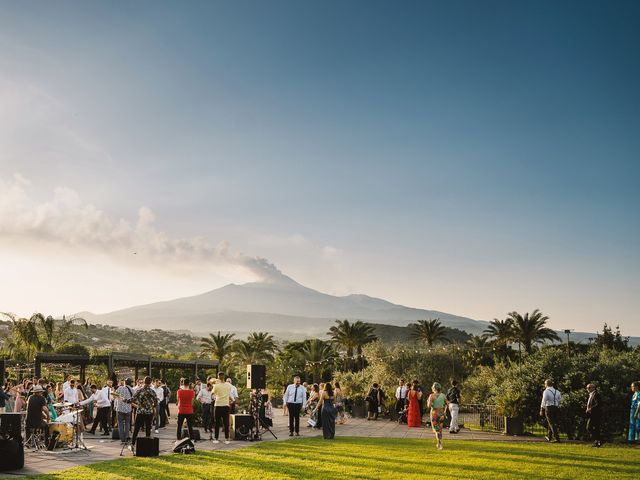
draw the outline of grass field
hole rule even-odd
[[[45,479],[145,479],[154,480],[212,478],[237,479],[281,479],[285,478],[362,479],[450,478],[465,479],[577,479],[586,478],[611,479],[640,478],[640,449],[623,446],[606,446],[598,450],[585,445],[474,441],[453,440],[445,443],[445,451],[437,451],[432,440],[342,437],[329,442],[318,438],[308,438],[279,442],[270,442],[226,452],[199,452],[194,455],[172,455],[153,458],[128,458],[79,467],[32,478]]]

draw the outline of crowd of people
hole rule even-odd
[[[460,431],[458,419],[461,401],[461,391],[457,381],[452,379],[450,387],[445,394],[440,383],[433,383],[430,394],[425,398],[425,392],[417,379],[412,382],[400,381],[395,393],[395,410],[400,417],[400,422],[406,422],[409,428],[419,428],[423,426],[423,418],[425,411],[425,404],[430,411],[429,422],[436,437],[438,450],[443,448],[442,437],[448,410],[449,414],[449,433],[456,434]],[[562,394],[555,387],[552,379],[547,379],[544,383],[540,408],[540,415],[545,419],[547,426],[546,440],[551,443],[560,443],[560,423]],[[601,447],[602,441],[603,405],[596,384],[590,383],[585,386],[588,394],[584,408],[587,430],[595,447]],[[640,443],[640,382],[632,382],[631,387],[631,397],[629,417],[628,442],[633,443]],[[385,394],[375,382],[366,396],[368,404],[368,420],[376,420],[383,409]]]
[[[118,430],[118,438],[132,449],[142,427],[148,437],[154,428],[155,433],[169,425],[171,415],[169,407],[172,392],[164,380],[147,377],[133,381],[130,377],[115,383],[110,379],[99,385],[90,379],[80,382],[70,376],[62,383],[53,383],[44,379],[30,378],[18,383],[7,381],[0,390],[0,412],[26,412],[26,429],[42,428],[48,437],[47,423],[55,422],[59,412],[54,406],[67,405],[82,409],[78,426],[81,433],[109,436],[113,428]],[[215,444],[220,442],[220,430],[224,431],[224,443],[230,443],[230,415],[237,412],[238,390],[224,372],[203,381],[196,378],[194,383],[183,377],[175,394],[177,407],[176,440],[182,439],[182,429],[185,423],[190,438],[194,437],[194,404],[200,404],[202,412],[202,426]],[[453,435],[460,431],[458,418],[462,395],[458,382],[453,379],[446,393],[440,383],[434,381],[428,394],[418,380],[407,382],[401,379],[395,391],[394,409],[408,428],[419,428],[429,424],[435,436],[437,449],[442,449],[445,420],[449,418],[448,431]],[[336,423],[342,424],[346,422],[345,401],[340,384],[330,382],[309,385],[297,375],[286,388],[283,397],[283,414],[289,416],[289,436],[300,436],[300,417],[305,416],[307,427],[321,429],[326,440],[335,438]],[[549,378],[545,381],[539,413],[545,418],[548,428],[546,439],[553,443],[560,441],[559,421],[562,395]],[[585,405],[588,432],[597,448],[602,444],[603,405],[596,385],[589,383],[586,387],[588,398]],[[628,438],[629,442],[640,442],[640,382],[632,382]],[[368,404],[367,421],[376,421],[384,410],[387,397],[380,385],[374,383],[365,397]],[[273,410],[269,390],[261,389],[260,394],[260,421],[267,426],[273,426]],[[427,410],[429,414],[427,422],[422,423]]]
[[[83,383],[68,375],[64,382],[55,383],[33,377],[18,383],[7,380],[0,391],[0,412],[26,412],[25,424],[28,436],[30,430],[39,429],[43,431],[45,443],[49,440],[49,425],[56,420],[61,408],[75,408],[78,413],[77,425],[83,440],[85,434],[111,436],[113,429],[117,429],[117,437],[133,451],[139,432],[143,428],[147,437],[169,425],[171,415],[169,407],[172,392],[163,379],[153,379],[148,376],[134,381],[130,378],[123,379],[115,384],[110,378],[99,385],[88,378]],[[185,423],[190,438],[194,438],[194,403],[200,403],[202,410],[202,425],[214,443],[219,443],[219,430],[224,430],[224,443],[230,443],[229,415],[235,412],[238,399],[238,390],[221,371],[218,375],[208,377],[204,383],[197,378],[193,384],[188,378],[182,378],[175,394],[177,407],[176,440],[182,439],[182,429]],[[263,407],[263,411],[269,412],[268,405]]]

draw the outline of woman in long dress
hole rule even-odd
[[[20,412],[24,410],[26,406],[27,398],[27,394],[28,390],[33,386],[32,382],[25,382],[17,386],[15,390],[16,392],[16,400],[14,406],[14,412]]]
[[[441,451],[443,448],[442,439],[443,435],[444,423],[446,415],[446,409],[448,402],[445,395],[442,392],[442,386],[436,382],[432,386],[432,392],[428,399],[427,407],[431,409],[431,420],[432,428],[437,440],[437,448]]]
[[[631,384],[631,389],[633,393],[631,401],[630,418],[628,437],[628,441],[631,443],[635,443],[640,441],[640,382],[636,381]]]
[[[319,394],[319,384],[314,384],[311,389],[310,395],[305,405],[305,411],[309,413],[309,418],[307,421],[307,427],[310,428],[316,425],[320,420],[318,417],[318,410],[317,408],[320,397]]]
[[[407,423],[409,428],[414,427],[421,427],[422,423],[422,419],[420,413],[420,408],[419,403],[422,397],[422,393],[418,389],[418,382],[414,381],[409,392],[407,396],[409,401]]]
[[[55,422],[57,418],[57,413],[53,404],[56,403],[55,400],[55,394],[53,384],[49,384],[48,386],[47,384],[47,395],[49,399],[48,403],[48,407],[51,415],[51,422]]]
[[[330,383],[326,383],[324,387],[323,392],[320,398],[319,406],[321,409],[321,420],[324,439],[334,439],[335,435],[335,430],[336,416],[337,412],[334,404],[335,396],[333,389]]]

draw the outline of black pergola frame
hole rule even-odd
[[[80,366],[80,381],[85,382],[87,365],[106,365],[108,370],[108,378],[115,378],[115,366],[135,367],[135,377],[138,378],[139,368],[145,369],[147,375],[152,376],[153,367],[159,369],[163,372],[166,368],[175,369],[192,370],[196,378],[199,369],[212,369],[218,372],[219,360],[183,360],[164,358],[155,358],[151,356],[129,353],[115,352],[105,355],[98,355],[94,356],[67,354],[48,353],[38,352],[35,357],[35,377],[41,378],[42,364],[52,363],[59,364],[68,364],[74,366]]]

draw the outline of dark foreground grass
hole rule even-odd
[[[153,458],[139,458],[133,457],[74,468],[30,478],[47,479],[143,479],[154,480],[216,478],[249,480],[257,478],[262,479],[390,479],[397,480],[405,478],[508,479],[613,479],[640,478],[640,449],[608,445],[598,450],[585,445],[473,441],[458,440],[446,442],[444,451],[436,451],[433,440],[341,437],[333,441],[311,438],[265,443],[228,452],[199,452],[194,455],[171,455]]]

